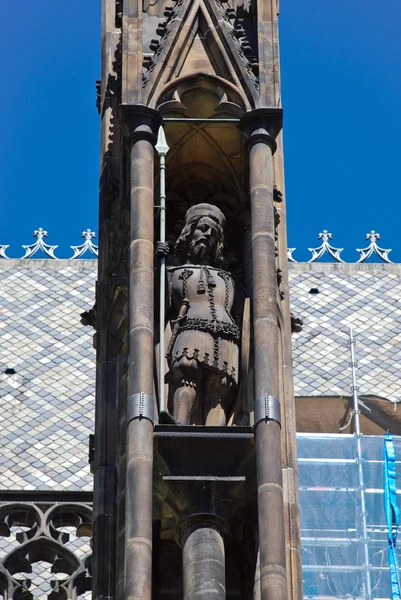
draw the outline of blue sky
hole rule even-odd
[[[345,248],[344,259],[355,260],[353,248],[364,247],[364,235],[373,228],[380,233],[382,246],[393,249],[394,260],[401,262],[400,209],[401,183],[400,143],[401,135],[400,109],[401,105],[401,38],[400,34],[401,4],[398,0],[336,0],[282,0],[280,17],[282,88],[285,119],[284,136],[289,245],[299,248],[294,257],[308,259],[307,247],[318,245],[316,235],[325,228],[334,234],[333,244]]]
[[[401,52],[401,3],[397,0],[336,0],[281,0],[280,28],[283,101],[285,116],[284,135],[289,244],[298,248],[295,257],[299,260],[309,259],[308,247],[318,245],[317,234],[325,228],[334,233],[333,245],[346,248],[342,257],[352,262],[357,256],[353,248],[365,246],[365,234],[373,228],[382,234],[381,246],[393,248],[393,260],[401,262],[401,166],[400,162]],[[100,0],[57,2],[49,0],[20,0],[19,4],[3,2],[0,11],[1,22],[7,24],[0,39],[0,51],[3,58],[3,92],[0,99],[1,114],[0,185],[0,244],[10,244],[9,256],[21,256],[20,245],[32,243],[32,230],[41,226],[49,232],[48,243],[59,245],[58,256],[66,257],[69,245],[80,243],[80,232],[89,227],[97,230],[98,145],[99,125],[95,102],[95,81],[100,75]]]

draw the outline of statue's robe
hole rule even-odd
[[[175,364],[184,356],[198,361],[204,368],[213,370],[230,379],[234,385],[238,385],[239,365],[240,330],[232,313],[235,299],[235,286],[231,274],[224,270],[208,266],[186,264],[182,266],[168,268],[168,277],[171,321],[173,329],[171,338],[167,351],[167,358],[170,371],[166,379],[171,380]]]

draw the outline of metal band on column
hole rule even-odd
[[[277,422],[281,426],[280,403],[279,399],[271,395],[265,394],[256,399],[255,404],[254,410],[255,420],[254,429],[261,421],[267,421],[272,420]]]
[[[127,404],[127,424],[135,419],[139,419],[144,418],[150,420],[154,425],[154,405],[152,396],[143,392],[142,392],[131,395],[128,399]]]

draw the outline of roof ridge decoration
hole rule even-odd
[[[53,246],[49,245],[44,242],[44,238],[48,236],[48,232],[44,230],[41,227],[33,232],[33,237],[37,238],[36,242],[30,245],[25,245],[21,246],[25,249],[25,255],[21,258],[30,258],[36,254],[40,249],[44,252],[47,257],[55,259],[54,251],[59,247],[57,245]]]
[[[336,248],[332,246],[329,241],[333,238],[333,235],[326,230],[322,230],[324,231],[318,234],[318,239],[322,239],[322,242],[320,246],[316,248],[307,248],[312,254],[312,258],[307,262],[314,262],[318,260],[322,256],[327,253],[338,262],[344,263],[340,255],[344,248]]]
[[[360,253],[360,257],[358,263],[364,262],[366,260],[374,253],[380,257],[383,261],[389,263],[393,263],[388,257],[388,255],[391,251],[391,249],[383,249],[377,245],[376,240],[381,240],[380,234],[372,230],[371,232],[366,234],[366,240],[369,240],[369,245],[365,248],[361,249],[357,249],[357,252]]]
[[[308,261],[300,261],[310,263],[317,262],[323,255],[328,254],[337,262],[348,264],[341,257],[342,248],[335,248],[329,241],[333,239],[333,235],[328,230],[324,230],[316,236],[322,241],[321,245],[315,248],[307,248],[313,255]],[[376,255],[384,262],[391,264],[393,263],[388,256],[392,249],[385,249],[378,246],[377,241],[381,239],[381,235],[373,230],[366,234],[366,240],[369,240],[368,247],[356,249],[360,256],[356,263],[362,263],[368,260],[371,256]],[[50,245],[45,242],[44,238],[48,237],[48,232],[40,227],[33,232],[33,236],[37,238],[36,242],[30,245],[22,245],[25,251],[25,255],[20,258],[25,259],[32,258],[40,249],[48,258],[55,259],[59,258],[54,254],[59,245]],[[81,238],[85,238],[82,244],[69,247],[73,250],[73,254],[68,260],[80,259],[86,252],[90,252],[94,257],[98,257],[98,246],[93,241],[96,237],[96,233],[89,228],[81,232]],[[0,259],[10,259],[6,252],[10,245],[0,245]],[[294,263],[300,262],[295,259],[293,255],[297,248],[288,248],[288,261]]]
[[[0,258],[4,258],[8,259],[9,258],[6,254],[6,251],[8,247],[9,249],[9,245],[0,245]]]
[[[94,245],[92,239],[96,237],[96,233],[91,230],[92,229],[87,229],[81,233],[81,238],[86,238],[83,244],[76,246],[70,246],[74,252],[72,259],[80,258],[86,251],[90,251],[93,255],[98,256],[98,246]]]
[[[20,259],[25,259],[32,258],[38,251],[42,251],[46,256],[47,258],[58,259],[58,258],[54,253],[58,246],[59,245],[50,245],[45,242],[44,238],[48,237],[48,232],[41,227],[33,231],[33,236],[38,239],[32,244],[22,246],[26,253]],[[96,257],[98,256],[98,246],[95,245],[92,240],[96,237],[96,233],[89,228],[81,233],[81,238],[85,238],[84,242],[80,245],[69,247],[73,250],[73,254],[69,259],[71,260],[80,258],[88,251]],[[11,258],[6,254],[6,250],[11,246],[8,245],[0,245],[0,258],[7,259]]]
[[[322,240],[321,245],[316,248],[307,248],[312,253],[312,257],[306,262],[309,263],[317,262],[325,253],[329,254],[336,262],[343,263],[347,263],[340,256],[344,248],[336,248],[329,243],[333,238],[333,234],[324,229],[317,237]],[[380,234],[373,230],[366,234],[366,239],[369,240],[369,245],[365,248],[355,250],[360,254],[360,256],[356,263],[360,263],[364,262],[374,254],[378,256],[383,262],[394,264],[388,257],[388,254],[393,250],[389,249],[383,249],[377,245],[377,240],[381,239]],[[293,254],[297,248],[288,248],[287,253],[289,262],[295,263],[299,262],[294,258]]]

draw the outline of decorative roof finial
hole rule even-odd
[[[287,248],[287,253],[288,261],[291,262],[297,262],[295,258],[293,256],[293,252],[297,249],[295,248]]]
[[[49,245],[44,242],[44,238],[48,237],[48,233],[40,227],[33,232],[33,237],[37,237],[37,241],[34,244],[21,246],[25,249],[25,254],[22,259],[30,258],[40,250],[42,250],[44,254],[50,258],[54,259],[58,258],[54,255],[54,251],[59,247],[57,245],[53,246]]]
[[[339,262],[344,263],[340,255],[344,248],[336,248],[332,246],[329,241],[333,238],[332,234],[326,230],[322,230],[324,231],[318,234],[318,239],[322,239],[322,244],[316,248],[307,248],[312,254],[312,258],[307,262],[309,263],[314,262],[321,258],[326,252],[334,259]]]
[[[381,240],[380,234],[372,230],[371,232],[366,234],[366,239],[369,240],[369,245],[365,248],[356,250],[360,253],[360,257],[357,262],[360,263],[366,260],[374,253],[380,257],[383,261],[389,263],[393,263],[388,257],[388,255],[391,251],[391,249],[383,249],[377,245],[376,240]]]
[[[3,258],[8,259],[10,258],[6,255],[6,251],[8,247],[9,249],[9,245],[0,245],[0,258]]]
[[[76,246],[70,246],[74,253],[71,258],[74,259],[81,257],[86,251],[90,251],[93,255],[98,256],[98,246],[92,243],[92,239],[96,237],[96,234],[91,229],[87,229],[81,233],[81,238],[86,238],[83,244]]]

